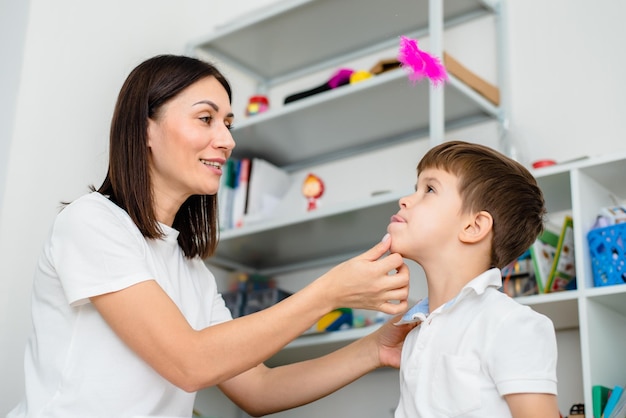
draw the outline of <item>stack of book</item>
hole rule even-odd
[[[624,386],[618,385],[614,386],[612,389],[606,386],[600,385],[595,385],[592,387],[593,395],[593,418],[626,418],[626,393],[624,390]]]
[[[270,217],[273,210],[280,201],[290,187],[291,181],[290,175],[284,170],[260,158],[246,158],[236,159],[232,158],[228,160],[223,169],[222,179],[218,196],[220,229],[224,230],[241,227],[246,224]]]

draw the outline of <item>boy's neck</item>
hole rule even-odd
[[[425,269],[428,290],[429,312],[433,311],[456,297],[463,288],[472,280],[489,269],[489,267],[481,266],[474,266],[474,268],[470,268],[456,269],[441,269],[434,271]]]

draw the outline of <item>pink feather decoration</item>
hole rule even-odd
[[[398,60],[405,69],[409,70],[409,79],[415,83],[424,78],[430,79],[434,86],[444,83],[448,78],[445,68],[441,63],[439,59],[418,48],[417,40],[411,39],[401,35],[400,42],[400,46],[398,54]]]

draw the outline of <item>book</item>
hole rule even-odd
[[[574,243],[573,222],[571,216],[566,216],[562,228],[557,245],[553,262],[544,291],[545,293],[566,290],[572,285],[576,275],[574,251]]]
[[[607,418],[625,418],[626,416],[626,391],[623,391],[614,408],[611,413]]]
[[[250,164],[251,162],[249,158],[243,158],[239,160],[237,165],[236,182],[234,189],[232,207],[232,227],[236,228],[243,227],[248,193],[248,186],[250,170]]]
[[[248,193],[247,208],[244,222],[248,223],[271,216],[272,212],[287,192],[291,184],[291,177],[289,173],[265,160],[258,158],[253,158],[251,166],[248,187]]]
[[[609,418],[615,409],[617,405],[621,398],[625,399],[623,402],[626,402],[626,397],[624,395],[624,387],[619,385],[615,385],[608,399],[605,407],[603,411],[602,418]],[[626,411],[623,412],[622,418],[626,415]]]
[[[556,253],[556,248],[559,241],[559,236],[553,232],[548,230],[545,230],[535,241],[529,250],[533,264],[536,282],[539,293],[544,293],[550,274]]]
[[[235,184],[236,184],[236,171],[237,161],[229,158],[223,167],[223,173],[220,182],[220,187],[218,191],[218,206],[219,226],[220,230],[226,230],[232,228],[232,207]]]
[[[601,385],[592,385],[593,418],[602,418],[602,413],[606,405],[611,389],[608,387]]]

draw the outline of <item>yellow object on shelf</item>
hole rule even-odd
[[[353,72],[350,76],[350,84],[354,84],[370,78],[372,77],[372,73],[369,72],[364,70],[360,70]]]

